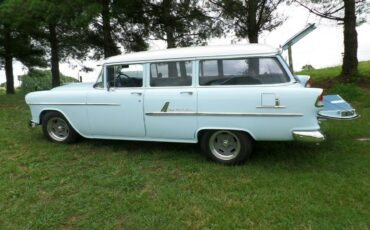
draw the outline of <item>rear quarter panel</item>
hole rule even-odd
[[[292,131],[297,130],[317,130],[320,128],[317,120],[317,109],[314,105],[317,98],[321,93],[322,89],[306,88],[297,85],[297,83],[283,86],[254,86],[210,87],[202,87],[198,88],[198,111],[200,114],[205,113],[222,113],[225,115],[219,116],[198,116],[198,131],[205,129],[225,129],[240,130],[248,132],[255,140],[265,141],[269,140],[274,141],[278,141],[293,140]],[[269,93],[274,94],[279,101],[281,108],[261,108],[261,93]]]

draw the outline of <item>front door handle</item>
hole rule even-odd
[[[140,92],[131,92],[131,95],[135,95],[140,96],[143,94]]]
[[[180,92],[180,94],[184,94],[193,95],[193,92],[189,91],[185,91],[187,92]]]

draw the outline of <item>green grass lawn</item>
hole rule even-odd
[[[21,93],[11,97],[0,93],[0,229],[46,229],[50,228],[65,229],[85,228],[90,229],[239,229],[261,228],[266,229],[370,229],[370,142],[355,140],[359,138],[370,138],[370,92],[352,85],[334,87],[331,91],[347,95],[362,117],[353,121],[327,121],[322,123],[322,128],[327,136],[327,141],[319,145],[290,142],[275,142],[257,143],[252,159],[243,166],[228,167],[206,161],[197,145],[141,142],[94,140],[84,140],[72,145],[51,144],[43,137],[40,127],[33,129],[27,127],[30,114]]]
[[[341,67],[339,66],[334,66],[336,67],[331,67],[319,69],[311,70],[306,70],[298,72],[298,74],[307,75],[308,75],[312,76],[314,81],[317,82],[324,81],[332,79],[337,76],[341,73]],[[359,77],[360,76],[367,78],[370,78],[370,61],[362,61],[364,62],[359,62],[358,69],[359,73]]]

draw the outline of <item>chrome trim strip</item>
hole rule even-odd
[[[114,103],[31,103],[27,105],[88,105],[105,106],[120,106],[120,104]]]
[[[286,108],[286,106],[256,106],[256,108]]]
[[[282,116],[295,117],[299,116],[303,116],[305,114],[299,113],[232,113],[212,112],[149,112],[145,114],[148,116],[262,116],[271,117],[278,116],[276,117]]]
[[[104,106],[120,106],[120,104],[116,103],[87,103],[84,105],[89,105]]]

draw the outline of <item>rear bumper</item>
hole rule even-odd
[[[316,143],[321,142],[325,140],[325,136],[318,130],[316,131],[293,131],[293,136],[296,141],[307,142],[311,142]]]

